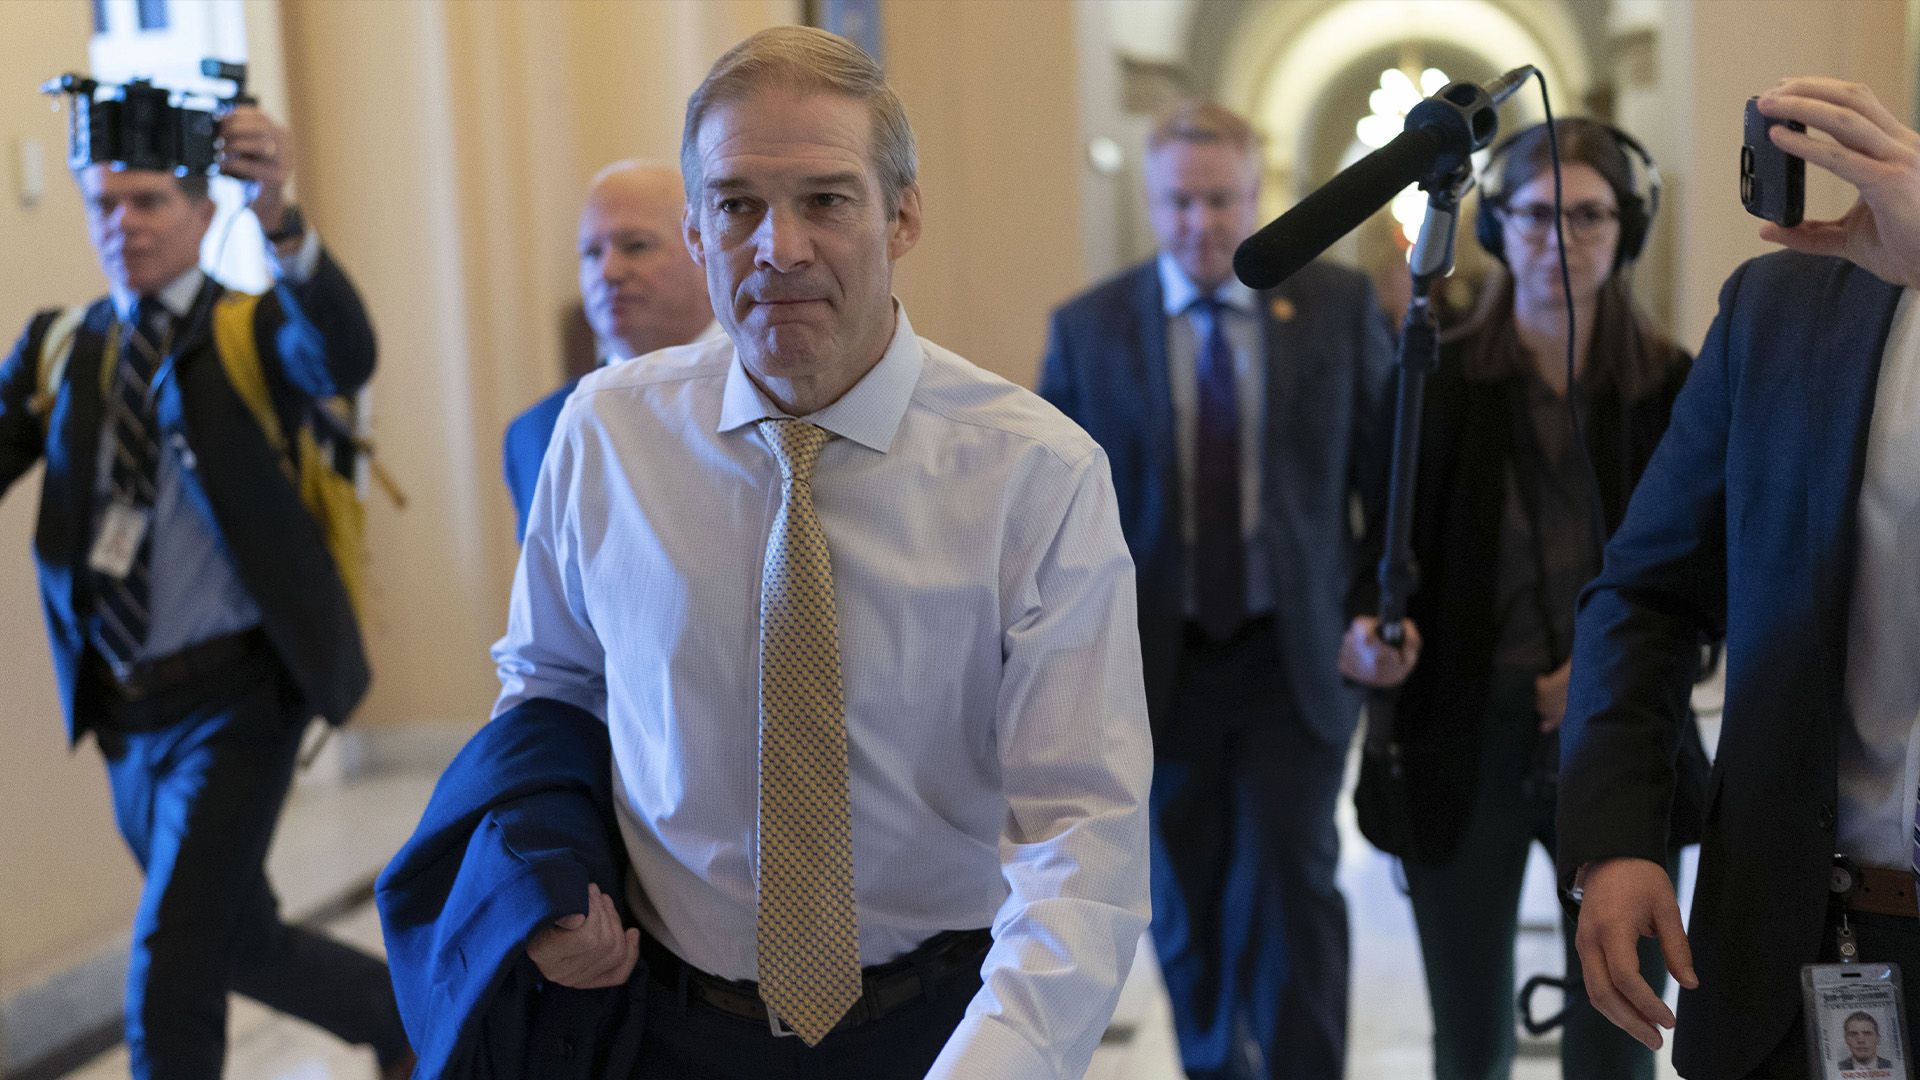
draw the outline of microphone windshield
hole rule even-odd
[[[1251,289],[1262,290],[1273,287],[1307,264],[1411,184],[1419,180],[1435,160],[1441,148],[1438,135],[1424,128],[1403,132],[1386,145],[1362,158],[1241,244],[1233,257],[1236,276]]]

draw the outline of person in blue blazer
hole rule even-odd
[[[1108,454],[1125,534],[1136,565],[1142,656],[1156,756],[1153,796],[1153,933],[1168,985],[1188,1076],[1340,1077],[1344,1069],[1349,928],[1335,878],[1338,850],[1333,814],[1360,700],[1335,670],[1359,548],[1349,511],[1357,499],[1371,524],[1384,501],[1391,435],[1392,342],[1368,280],[1355,272],[1315,262],[1269,292],[1254,292],[1232,278],[1231,253],[1255,227],[1260,166],[1255,134],[1245,120],[1211,103],[1187,102],[1167,113],[1150,137],[1145,169],[1148,204],[1161,253],[1070,301],[1055,311],[1038,391],[1088,431]]]
[[[383,963],[326,937],[282,924],[263,863],[308,719],[345,722],[370,680],[352,600],[287,467],[227,375],[222,334],[246,333],[284,431],[298,430],[320,398],[353,394],[373,373],[374,335],[355,289],[284,195],[290,137],[255,108],[240,107],[223,121],[222,173],[258,185],[253,205],[280,268],[277,287],[258,299],[231,294],[198,268],[201,242],[214,213],[205,178],[99,164],[77,171],[92,240],[112,290],[74,322],[43,311],[0,366],[0,493],[44,459],[35,551],[55,673],[71,740],[91,731],[105,756],[118,826],[146,876],[132,932],[125,1027],[134,1077],[219,1077],[224,1057],[229,989],[375,1048],[387,1073],[404,1075],[413,1061]],[[59,382],[44,356],[65,351]]]
[[[1720,310],[1673,410],[1672,421],[1580,606],[1563,744],[1557,859],[1562,885],[1581,903],[1576,945],[1594,1006],[1651,1047],[1676,1019],[1637,972],[1635,941],[1656,936],[1681,990],[1673,1061],[1681,1075],[1702,1080],[1807,1076],[1800,966],[1840,959],[1844,924],[1854,956],[1920,973],[1920,917],[1913,890],[1914,744],[1920,689],[1913,649],[1920,632],[1920,378],[1920,138],[1862,86],[1826,78],[1785,79],[1759,97],[1762,112],[1831,134],[1833,142],[1774,126],[1773,143],[1858,187],[1859,201],[1843,219],[1760,231],[1790,249],[1744,263],[1722,288]],[[1711,775],[1692,919],[1685,930],[1663,862],[1677,742],[1700,640],[1726,639],[1726,710]],[[1908,999],[1907,1032],[1920,1017]],[[1836,875],[1836,853],[1854,864]]]
[[[599,364],[640,356],[662,348],[710,339],[720,333],[708,298],[704,273],[689,255],[680,231],[685,201],[679,169],[623,159],[604,168],[591,183],[579,228],[579,276],[586,318],[594,334]],[[576,376],[513,419],[503,439],[503,474],[517,514],[516,538],[524,540],[529,510],[541,464],[564,403],[580,379]]]

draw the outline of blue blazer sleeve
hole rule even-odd
[[[1625,518],[1606,549],[1603,569],[1582,595],[1576,626],[1568,707],[1562,731],[1562,771],[1557,823],[1557,862],[1564,887],[1584,864],[1621,855],[1665,862],[1680,724],[1690,716],[1690,695],[1702,640],[1723,638],[1727,607],[1726,472],[1735,361],[1729,354],[1730,323],[1749,263],[1724,284],[1718,315],[1673,407],[1671,423],[1631,499]]]
[[[45,445],[42,423],[29,407],[38,383],[38,341],[55,313],[41,312],[35,316],[0,366],[0,496],[43,455]]]
[[[610,746],[605,726],[589,713],[556,701],[535,698],[493,720],[467,745],[442,777],[415,834],[378,879],[376,893],[398,1004],[420,1061],[416,1078],[584,1077],[631,1066],[644,1014],[627,989],[645,984],[643,969],[623,988],[580,992],[543,983],[524,952],[526,939],[556,918],[585,913],[589,881],[616,899],[624,895],[625,856],[612,815]],[[574,1053],[578,1046],[596,1047],[596,1053]]]
[[[532,499],[546,451],[551,442],[562,409],[579,380],[576,378],[527,409],[509,424],[503,440],[503,475],[516,512],[518,541],[524,543]]]

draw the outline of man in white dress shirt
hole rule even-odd
[[[728,339],[679,347],[587,376],[563,410],[534,498],[506,636],[494,649],[503,686],[495,715],[536,697],[560,700],[604,718],[612,734],[616,814],[633,870],[625,899],[639,925],[627,928],[608,896],[534,936],[527,952],[547,980],[576,989],[623,984],[644,953],[648,1016],[638,1077],[1079,1077],[1099,1040],[1148,918],[1146,801],[1151,769],[1131,562],[1121,534],[1106,458],[1092,440],[1041,399],[916,336],[891,290],[893,264],[913,247],[922,223],[912,131],[877,65],[851,43],[814,29],[785,27],[756,34],[721,58],[689,103],[683,146],[687,238]]]

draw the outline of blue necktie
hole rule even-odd
[[[113,501],[151,512],[155,501],[159,449],[158,426],[151,385],[165,354],[171,317],[157,300],[145,296],[136,303],[133,322],[125,328],[113,381],[108,417],[115,435],[115,449],[110,471],[110,494]],[[98,572],[94,574],[98,618],[96,640],[106,659],[122,670],[133,662],[147,634],[152,532],[150,525],[142,538],[125,578]]]
[[[1234,358],[1225,334],[1226,306],[1205,296],[1191,306],[1207,315],[1209,330],[1199,352],[1197,363],[1198,386],[1194,497],[1196,528],[1193,570],[1197,621],[1210,637],[1220,641],[1229,638],[1246,620],[1246,552],[1242,529],[1240,424],[1235,392]]]

